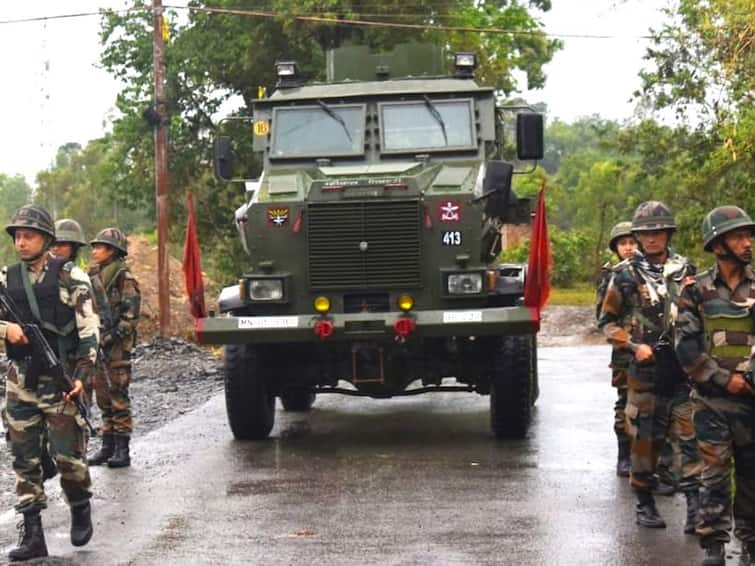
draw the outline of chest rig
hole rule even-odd
[[[59,280],[60,274],[68,260],[56,259],[49,259],[47,263],[47,271],[42,281],[32,285],[28,271],[24,265],[19,263],[9,267],[7,274],[7,290],[18,308],[21,319],[29,323],[37,323],[58,357],[65,360],[78,344],[74,310],[61,302]],[[31,344],[12,344],[6,341],[6,351],[9,358],[19,362],[32,355],[33,351]]]

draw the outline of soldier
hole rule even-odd
[[[616,435],[618,444],[618,453],[616,469],[616,475],[623,477],[628,477],[631,469],[630,454],[631,439],[626,432],[624,412],[627,400],[627,376],[626,371],[633,355],[628,351],[613,350],[610,365],[612,372],[612,385],[617,391],[617,399],[614,406],[614,431]],[[637,245],[631,230],[631,221],[617,223],[610,232],[609,248],[617,255],[619,262],[630,258],[635,252]],[[614,268],[611,263],[606,263],[602,268],[597,283],[596,316],[599,320],[602,305],[609,282]]]
[[[692,412],[686,376],[678,365],[670,338],[673,299],[682,282],[694,270],[685,258],[669,251],[669,241],[676,227],[672,213],[666,205],[655,200],[639,204],[632,221],[632,231],[640,247],[632,257],[617,266],[607,288],[599,325],[616,350],[627,350],[633,353],[627,372],[628,398],[626,410],[628,432],[632,438],[630,482],[637,496],[636,519],[639,525],[651,528],[663,528],[667,525],[658,513],[652,493],[657,480],[654,474],[660,451],[670,425],[677,438],[682,456],[680,488],[686,495],[687,514],[684,533],[694,533],[699,511],[699,478],[700,464],[692,424]],[[621,323],[628,320],[630,324],[629,332]]]
[[[90,540],[93,530],[91,519],[91,482],[86,460],[87,432],[82,418],[71,401],[80,395],[91,376],[97,349],[99,319],[93,310],[88,276],[71,262],[54,258],[47,252],[55,237],[55,229],[49,213],[43,207],[28,205],[17,210],[5,230],[13,237],[15,249],[21,261],[0,271],[0,281],[19,309],[23,320],[37,320],[50,343],[73,377],[75,387],[65,395],[58,380],[26,364],[30,346],[21,326],[12,322],[0,320],[0,338],[4,338],[10,363],[7,376],[6,406],[18,499],[16,510],[24,515],[19,545],[8,553],[12,562],[48,556],[40,513],[46,506],[40,459],[44,433],[48,434],[51,451],[60,472],[62,490],[71,509],[72,521],[70,534],[72,545],[83,546]]]
[[[50,248],[51,254],[57,258],[69,261],[76,262],[79,248],[83,245],[87,245],[84,239],[83,231],[79,223],[71,219],[63,219],[55,222],[55,240]],[[42,469],[42,476],[43,482],[54,477],[57,473],[57,469],[53,460],[50,455],[46,428],[43,432],[43,439],[40,458]]]
[[[51,251],[54,256],[60,258],[67,259],[74,262],[78,261],[78,253],[81,247],[88,245],[84,237],[83,229],[79,223],[72,219],[62,219],[55,222],[56,237],[55,241],[51,247]]]
[[[755,224],[747,213],[735,206],[723,206],[714,209],[705,218],[702,225],[704,249],[715,254],[716,262],[712,268],[699,274],[683,291],[679,300],[676,328],[676,352],[694,385],[693,399],[695,403],[694,421],[700,450],[704,457],[701,499],[701,519],[697,531],[707,555],[701,564],[708,566],[725,565],[725,543],[730,541],[731,517],[731,461],[734,457],[736,490],[733,512],[736,525],[735,534],[743,543],[742,564],[750,564],[751,557],[755,557],[755,402],[751,379],[754,361],[755,327],[755,273],[752,266],[752,243]]]
[[[78,254],[81,247],[89,245],[85,239],[83,230],[80,224],[72,219],[62,219],[55,222],[56,236],[55,242],[51,247],[51,252],[55,257],[75,262],[79,259]],[[109,304],[99,278],[95,277],[90,279],[92,287],[92,298],[94,307],[100,321],[100,336],[112,326]],[[86,388],[87,404],[91,404],[91,388]],[[101,367],[102,362],[100,354],[102,350],[98,350],[98,367]],[[45,464],[43,459],[43,470]]]
[[[130,466],[129,442],[132,431],[132,417],[128,391],[131,371],[131,352],[136,342],[136,330],[140,309],[140,294],[138,284],[123,260],[127,255],[127,241],[123,233],[117,228],[106,228],[99,232],[92,242],[92,258],[97,265],[89,272],[93,279],[98,279],[106,293],[112,324],[103,335],[104,360],[109,369],[109,377],[103,371],[97,371],[95,377],[96,400],[102,414],[102,447],[88,461],[91,466],[106,463],[111,469]]]

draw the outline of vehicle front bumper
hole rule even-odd
[[[313,315],[253,316],[232,316],[224,315],[198,319],[195,326],[197,341],[203,344],[270,343],[370,340],[391,339],[397,335],[393,325],[400,318],[412,318],[416,325],[407,339],[432,337],[506,335],[535,334],[539,329],[539,317],[537,309],[521,306],[459,310],[437,310],[412,312],[407,315],[398,312]],[[314,331],[315,322],[328,319],[333,325],[333,334],[322,340]]]

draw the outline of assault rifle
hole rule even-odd
[[[110,363],[110,357],[106,350],[106,346],[104,344],[107,339],[111,340],[117,338],[117,324],[121,315],[125,313],[128,309],[127,305],[121,304],[116,311],[116,316],[109,316],[110,324],[107,328],[101,327],[100,332],[100,339],[98,345],[97,365],[100,371],[105,378],[108,388],[112,383],[109,369]]]
[[[22,327],[24,334],[28,340],[31,347],[31,354],[24,359],[26,364],[36,375],[32,376],[36,379],[41,372],[55,378],[59,383],[64,393],[71,391],[74,387],[73,381],[42,332],[38,324],[25,322],[20,318],[16,305],[4,286],[0,286],[0,306],[10,321],[15,323]],[[85,422],[92,436],[96,436],[96,430],[90,421],[87,407],[79,394],[73,401],[79,413]]]

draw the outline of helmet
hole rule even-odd
[[[98,244],[105,244],[111,246],[122,253],[125,257],[127,254],[127,242],[126,237],[119,228],[109,227],[111,228],[106,228],[97,233],[96,237],[90,241],[90,245]]]
[[[36,230],[55,239],[55,227],[50,213],[43,207],[36,205],[25,205],[14,212],[10,223],[6,225],[5,229],[11,237],[15,237],[15,231],[19,228],[26,228]]]
[[[749,215],[742,209],[735,206],[728,205],[715,208],[708,213],[703,221],[702,226],[704,249],[709,252],[712,250],[712,246],[714,242],[718,237],[736,229],[743,228],[748,228],[755,233],[755,223]]]
[[[647,201],[640,204],[635,211],[632,221],[632,232],[644,231],[667,230],[676,230],[676,225],[674,219],[673,213],[669,207],[662,202],[658,201]]]
[[[620,238],[628,236],[632,236],[632,222],[627,221],[623,221],[616,224],[612,229],[610,233],[609,247],[614,253],[618,253],[617,250],[617,243]]]
[[[62,219],[55,222],[56,241],[59,243],[69,243],[79,245],[87,245],[81,225],[76,221],[72,219]]]

